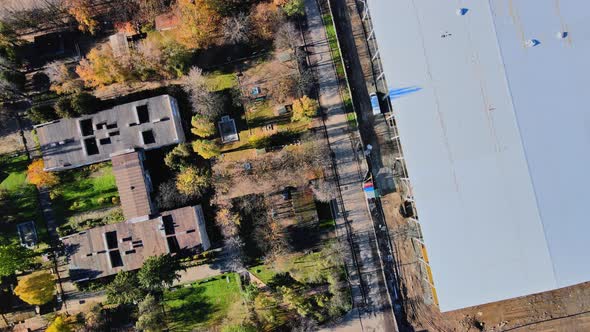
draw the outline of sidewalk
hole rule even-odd
[[[383,284],[381,267],[376,251],[376,246],[373,234],[373,223],[369,214],[365,197],[362,188],[364,169],[362,169],[362,157],[357,156],[356,148],[350,135],[359,135],[355,132],[350,133],[344,107],[338,89],[338,81],[330,54],[330,50],[322,20],[318,3],[314,0],[305,0],[305,6],[307,17],[306,46],[311,67],[315,69],[319,87],[319,101],[325,115],[325,124],[331,149],[335,159],[344,211],[339,211],[336,219],[338,236],[345,237],[347,222],[353,238],[353,248],[358,260],[358,273],[351,252],[347,253],[345,259],[350,276],[355,307],[359,308],[361,320],[351,319],[338,326],[331,327],[330,330],[353,331],[397,331],[395,319],[389,306],[386,289]]]

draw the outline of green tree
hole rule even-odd
[[[12,275],[17,271],[23,271],[29,269],[34,263],[34,252],[31,250],[15,244],[9,245],[0,245],[0,276],[8,276]]]
[[[33,122],[37,124],[52,121],[58,119],[58,115],[53,107],[46,105],[39,106],[35,106],[31,108],[26,111],[26,117]]]
[[[206,159],[210,159],[220,155],[220,149],[216,142],[211,140],[201,140],[199,139],[192,142],[192,147],[194,151],[202,157]]]
[[[52,300],[54,295],[55,287],[55,282],[53,277],[50,273],[43,271],[39,271],[26,276],[19,280],[17,287],[14,289],[14,293],[25,302],[34,305],[42,305]]]
[[[55,110],[57,114],[60,118],[70,118],[75,117],[79,115],[74,109],[72,103],[72,98],[69,96],[61,96],[57,101],[55,105]]]
[[[188,144],[182,143],[176,146],[173,150],[166,154],[164,161],[166,165],[171,169],[176,170],[182,170],[190,165],[190,157],[192,156],[192,152],[191,152]]]
[[[197,196],[201,195],[204,191],[210,184],[210,176],[208,172],[199,169],[191,166],[186,168],[179,173],[176,178],[176,186],[179,192],[187,196]]]
[[[192,127],[191,132],[195,135],[204,138],[209,137],[215,134],[215,126],[213,122],[203,115],[197,114],[192,117],[191,122]]]
[[[75,113],[80,115],[85,114],[92,114],[96,112],[99,106],[100,100],[93,95],[89,93],[85,92],[81,92],[74,94],[71,98],[71,106],[74,112]]]
[[[287,2],[281,7],[287,16],[303,16],[305,13],[304,3],[303,0],[291,0]]]
[[[107,300],[109,303],[118,304],[127,304],[136,303],[142,299],[145,294],[139,286],[139,282],[136,273],[127,271],[120,271],[115,277],[115,279],[106,287]]]
[[[166,326],[165,321],[165,317],[161,307],[152,294],[148,294],[143,301],[140,302],[138,308],[139,315],[138,319],[136,323],[136,328],[141,331],[152,332],[156,332],[163,331]]]
[[[145,261],[138,273],[138,277],[139,285],[144,289],[151,292],[161,292],[166,287],[171,287],[174,281],[180,278],[179,271],[184,270],[178,258],[167,253],[166,255],[152,256]]]

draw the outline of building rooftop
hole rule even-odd
[[[590,164],[590,117],[585,105],[590,79],[590,67],[586,64],[590,46],[588,11],[590,3],[582,1],[523,0],[519,1],[471,1],[462,9],[455,2],[416,0],[381,1],[368,0],[386,78],[392,90],[391,99],[432,270],[441,310],[446,311],[549,290],[588,281],[590,277],[590,265],[584,263],[590,254],[586,238],[590,230],[586,207],[590,197],[590,177],[586,174]]]
[[[134,220],[137,218],[147,218],[155,212],[150,196],[151,188],[151,182],[148,174],[143,165],[143,153],[138,151],[117,154],[112,156],[111,160],[120,198],[124,216],[128,220]]]
[[[125,104],[90,115],[69,119],[62,119],[36,126],[37,132],[46,169],[52,171],[68,169],[108,160],[111,154],[135,148],[141,148],[148,150],[182,142],[185,140],[182,128],[178,106],[176,100],[167,94]]]
[[[139,269],[148,257],[170,253],[176,253],[183,249],[194,251],[206,250],[211,246],[206,232],[204,216],[200,205],[197,206],[186,207],[167,212],[146,221],[134,222],[129,221],[98,227],[69,236],[62,239],[69,257],[70,275],[73,281],[82,281],[99,278],[115,274],[121,271],[129,271]]]
[[[155,17],[155,26],[156,30],[160,31],[164,31],[169,30],[176,28],[179,24],[179,18],[176,12],[171,12],[167,13],[161,14]]]

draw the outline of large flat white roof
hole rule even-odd
[[[590,230],[587,208],[590,197],[590,114],[586,100],[590,92],[590,2],[572,0],[466,1],[392,0],[368,0],[388,84],[395,92],[392,101],[432,269],[441,310],[446,311],[563,287],[590,280],[590,247],[586,243]]]

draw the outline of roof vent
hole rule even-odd
[[[461,8],[457,9],[456,13],[458,16],[462,16],[466,15],[469,10],[466,8]]]
[[[556,34],[556,35],[558,39],[564,39],[568,37],[568,32],[564,31],[561,31]]]
[[[540,44],[541,42],[538,40],[534,39],[530,39],[525,42],[525,46],[529,48],[534,47]]]

